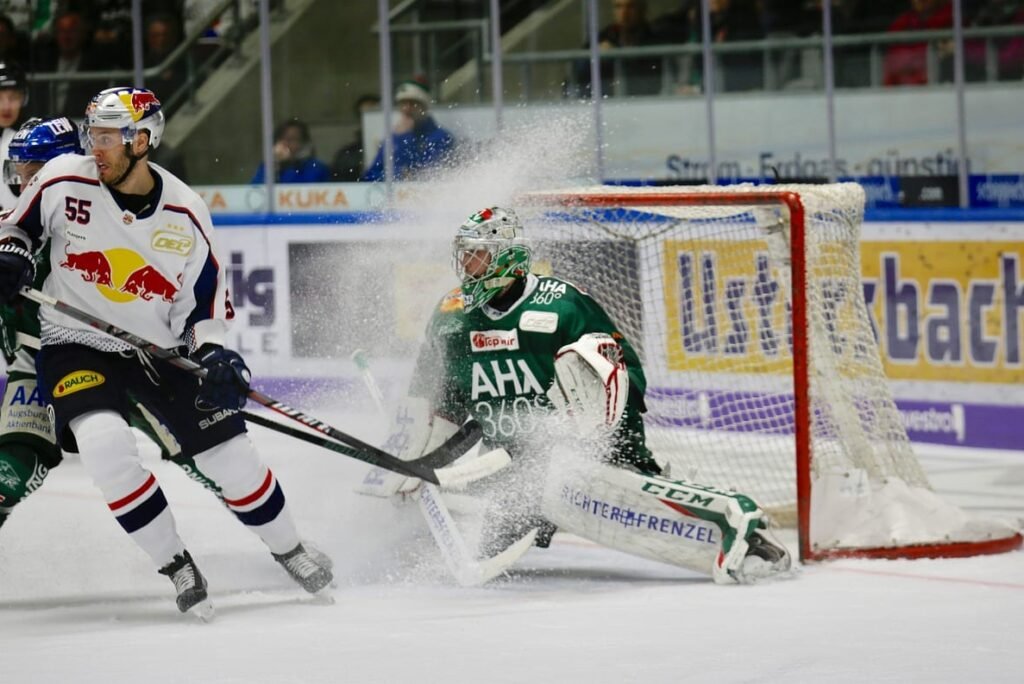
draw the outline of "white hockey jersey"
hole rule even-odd
[[[228,297],[224,267],[212,247],[212,223],[207,206],[193,190],[168,172],[150,163],[150,170],[161,179],[162,189],[155,211],[143,219],[119,207],[105,185],[100,182],[93,158],[68,154],[53,159],[44,166],[21,195],[15,209],[0,220],[0,239],[12,237],[31,244],[33,250],[50,240],[50,273],[43,286],[43,292],[167,349],[188,343],[193,350],[205,343],[223,344],[228,321],[234,316]],[[127,349],[131,347],[47,307],[40,307],[43,346],[74,342],[106,351]]]

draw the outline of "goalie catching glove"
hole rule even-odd
[[[547,395],[553,406],[569,418],[582,436],[588,437],[595,434],[608,433],[615,429],[622,417],[629,393],[629,379],[621,347],[611,336],[603,333],[587,333],[575,342],[559,349],[554,360],[555,377]]]

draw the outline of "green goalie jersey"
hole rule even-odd
[[[485,306],[466,313],[458,288],[444,297],[427,326],[427,338],[419,354],[411,395],[430,399],[435,412],[459,425],[471,416],[481,424],[487,447],[503,446],[515,457],[518,449],[536,428],[537,418],[551,410],[545,393],[553,381],[555,354],[562,346],[575,342],[585,333],[608,333],[621,345],[630,380],[630,391],[624,415],[613,439],[614,449],[607,460],[651,472],[658,470],[645,445],[642,417],[646,380],[636,352],[597,302],[571,283],[555,277],[529,275],[522,295],[508,311],[500,312]]]

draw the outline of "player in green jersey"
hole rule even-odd
[[[763,512],[748,496],[672,478],[664,471],[646,446],[643,419],[646,381],[638,354],[600,305],[581,289],[560,278],[530,273],[531,251],[515,212],[493,206],[475,213],[459,228],[453,244],[453,265],[462,285],[444,297],[431,319],[417,360],[408,406],[399,419],[401,429],[389,444],[411,458],[434,446],[470,417],[482,425],[484,448],[504,447],[513,457],[513,466],[495,475],[484,494],[488,504],[481,550],[488,556],[539,526],[538,545],[546,546],[557,527],[611,547],[709,573],[720,583],[750,582],[790,568],[789,552],[769,534]]]

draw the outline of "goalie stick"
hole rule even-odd
[[[446,475],[432,464],[434,454],[430,454],[417,461],[404,461],[384,451],[344,433],[330,425],[274,399],[256,390],[250,388],[247,395],[253,401],[325,435],[349,450],[345,452],[327,445],[329,440],[316,441],[320,446],[343,453],[351,457],[389,470],[437,484]],[[165,349],[145,339],[102,320],[65,302],[58,300],[32,288],[23,288],[20,294],[25,298],[38,304],[47,306],[168,363],[199,377],[205,376],[205,370],[198,364],[172,350]],[[506,461],[490,465],[496,470],[505,465]],[[275,423],[273,429],[285,427]],[[453,479],[457,481],[461,478],[457,475]]]
[[[538,531],[536,527],[501,552],[490,558],[476,559],[470,551],[443,499],[439,487],[423,481],[416,491],[416,497],[422,514],[448,568],[460,586],[479,586],[503,573],[532,547]],[[379,413],[384,417],[387,413],[383,400],[383,395],[371,371],[364,353],[361,349],[352,353],[352,358],[359,370],[364,383]],[[466,464],[470,466],[473,462],[492,456],[493,450]]]

